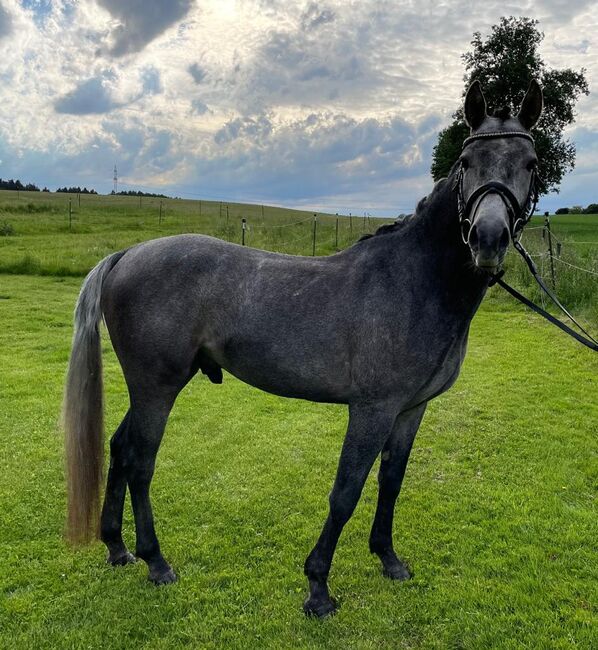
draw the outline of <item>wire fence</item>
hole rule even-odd
[[[4,191],[0,193],[0,227],[5,217],[31,217],[15,222],[17,228],[30,228],[26,234],[65,233],[109,233],[113,238],[100,245],[98,249],[130,245],[129,239],[139,241],[156,236],[186,232],[198,232],[215,236],[239,244],[288,254],[311,255],[326,255],[350,246],[365,234],[373,233],[378,227],[394,220],[374,218],[366,211],[361,214],[335,214],[315,212],[306,217],[306,212],[255,204],[241,204],[223,201],[192,200],[154,196],[112,195]],[[598,305],[598,241],[587,227],[569,230],[561,219],[556,227],[547,216],[543,223],[533,222],[524,229],[524,242],[546,281],[573,305]],[[96,249],[74,250],[69,267],[73,273],[85,270]],[[40,269],[62,266],[62,261],[49,261],[58,255],[53,251],[27,251],[27,256],[39,259]],[[510,276],[519,273],[519,287],[535,293],[527,270],[517,260],[511,264]],[[9,260],[4,266],[8,266],[22,262]],[[14,231],[7,228],[7,235]]]
[[[522,243],[526,247],[537,266],[540,275],[548,285],[554,290],[565,305],[583,314],[587,320],[594,324],[598,322],[598,245],[598,241],[586,240],[587,232],[591,230],[591,223],[568,226],[565,220],[558,220],[556,227],[549,215],[545,215],[543,223],[526,227],[522,236]],[[546,300],[543,292],[537,286],[523,261],[517,256],[511,256],[508,266],[508,273],[518,286],[523,291],[532,299],[540,302],[544,308],[551,308],[550,301]],[[585,236],[576,236],[577,232],[584,233]]]

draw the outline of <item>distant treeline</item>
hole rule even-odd
[[[82,188],[78,187],[65,187],[63,188],[57,188],[56,193],[65,193],[88,194],[97,194],[96,190],[92,188],[89,191],[86,187]]]
[[[12,179],[8,180],[4,180],[0,177],[0,189],[4,190],[23,191],[40,191],[40,188],[33,184],[32,183],[24,184],[19,180],[14,180]],[[44,188],[42,191],[49,192],[48,188]]]
[[[570,214],[598,214],[598,203],[590,203],[585,209],[581,206],[576,206],[560,208],[556,210],[555,214],[559,215]]]
[[[143,197],[166,198],[171,198],[166,195],[162,194],[147,192],[128,190],[130,191],[122,191],[116,192],[112,191],[111,194],[114,195],[132,196]]]

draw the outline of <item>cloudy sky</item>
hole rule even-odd
[[[0,0],[0,175],[51,187],[67,184],[94,186],[100,192],[111,191],[113,165],[117,163],[122,188],[154,189],[182,196],[270,203],[324,210],[391,215],[412,210],[416,201],[433,187],[429,172],[432,146],[461,99],[463,70],[460,54],[467,50],[474,30],[486,34],[502,15],[524,15],[537,18],[546,36],[541,51],[548,66],[586,68],[591,94],[579,101],[577,123],[567,132],[578,148],[577,168],[562,185],[561,195],[544,198],[543,209],[598,201],[598,3],[586,0],[497,1],[441,0],[169,0]]]

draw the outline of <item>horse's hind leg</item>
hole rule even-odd
[[[304,610],[307,615],[325,616],[335,611],[336,605],[328,593],[327,580],[334,552],[342,529],[351,516],[359,499],[364,483],[375,460],[391,432],[396,415],[396,410],[366,406],[351,406],[350,411],[349,426],[343,446],[334,485],[329,498],[330,506],[329,514],[317,543],[305,562],[305,573],[308,578],[310,593],[304,605]]]
[[[151,399],[147,398],[137,401],[133,395],[132,400],[124,463],[127,481],[131,495],[136,531],[136,556],[144,560],[149,568],[149,579],[156,584],[164,584],[176,581],[176,575],[162,555],[155,531],[149,492],[154,471],[156,455],[162,438],[167,419],[178,391],[172,392],[149,393]]]
[[[126,444],[128,424],[129,425],[130,412],[128,412],[110,441],[110,464],[101,519],[101,538],[108,548],[108,556],[107,561],[114,566],[127,564],[136,561],[134,557],[127,549],[122,538],[122,522],[124,502],[126,494],[127,479],[123,462],[123,450]]]
[[[378,479],[379,485],[378,503],[369,541],[370,551],[378,555],[383,565],[383,574],[392,579],[404,580],[410,578],[410,574],[404,563],[399,560],[393,548],[392,535],[392,529],[395,504],[399,494],[413,442],[426,408],[426,403],[404,413],[400,414],[396,421],[391,435],[383,449]]]

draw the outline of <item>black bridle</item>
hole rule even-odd
[[[475,211],[483,198],[490,194],[497,194],[502,200],[506,207],[509,220],[509,229],[511,238],[514,242],[518,240],[524,226],[528,223],[536,208],[541,186],[540,180],[535,167],[532,169],[529,188],[525,201],[520,205],[514,194],[504,183],[497,181],[490,181],[480,186],[465,200],[463,189],[464,167],[462,162],[458,170],[454,187],[457,193],[458,213],[462,239],[467,245],[475,216]],[[533,137],[527,133],[518,131],[505,131],[503,132],[492,132],[476,134],[469,137],[463,142],[463,150],[474,141],[482,139],[520,137],[535,143]]]
[[[524,202],[521,206],[513,193],[506,185],[498,181],[490,181],[480,186],[465,200],[463,190],[464,167],[462,162],[457,173],[454,188],[457,194],[457,206],[461,235],[464,243],[468,244],[472,225],[475,219],[475,212],[482,199],[489,194],[498,194],[506,207],[509,219],[509,231],[514,247],[523,258],[530,271],[540,287],[566,316],[572,321],[585,336],[580,334],[521,294],[502,279],[504,274],[502,270],[490,279],[489,286],[498,284],[514,297],[590,349],[598,352],[598,342],[575,319],[543,281],[530,255],[521,243],[520,238],[523,229],[535,212],[542,184],[535,167],[532,171],[528,193]],[[463,144],[463,149],[473,141],[489,138],[522,137],[534,143],[534,139],[528,133],[516,131],[504,131],[475,134],[467,138]]]

